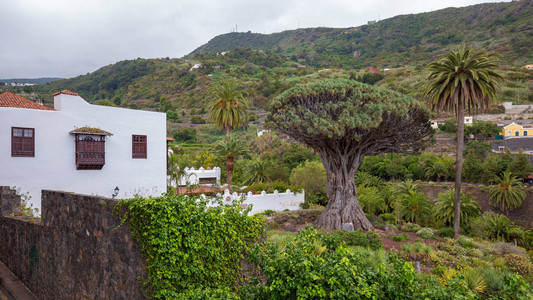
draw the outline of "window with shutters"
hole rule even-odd
[[[145,135],[132,135],[132,158],[147,158],[147,136]]]
[[[77,170],[98,170],[102,169],[105,164],[105,136],[101,135],[76,135],[75,141],[75,145],[76,163]]]
[[[34,157],[35,155],[34,147],[35,143],[34,137],[35,137],[35,128],[24,128],[12,127],[12,157]]]

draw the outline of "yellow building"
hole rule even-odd
[[[529,126],[524,126],[517,124],[513,122],[513,123],[503,127],[502,131],[502,135],[507,138],[508,137],[522,137],[529,136],[533,137],[533,127]]]

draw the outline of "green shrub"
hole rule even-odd
[[[415,233],[425,239],[428,239],[434,237],[434,231],[430,228],[423,228],[419,230]]]
[[[445,227],[446,228],[442,228],[438,230],[439,235],[443,236],[444,237],[453,238],[455,233],[454,229],[453,228]]]
[[[251,246],[264,233],[264,220],[259,216],[248,216],[249,210],[242,210],[238,203],[207,208],[207,200],[182,195],[167,194],[156,198],[136,198],[121,200],[114,210],[122,216],[122,222],[129,222],[131,235],[142,247],[142,254],[146,261],[147,278],[142,284],[154,299],[180,299],[201,291],[207,295],[216,295],[227,292],[234,287],[240,272],[240,262]],[[232,298],[229,294],[223,297]]]
[[[423,228],[419,225],[415,223],[407,223],[403,225],[399,228],[403,231],[414,232],[418,231]]]
[[[268,193],[273,193],[276,189],[279,193],[283,193],[288,189],[290,189],[292,193],[293,192],[300,192],[303,190],[302,189],[292,186],[281,181],[276,181],[272,182],[260,183],[255,183],[243,189],[243,192],[247,193],[247,192],[251,191],[255,193],[260,193],[264,191]]]
[[[529,258],[529,257],[516,254],[508,254],[504,256],[505,261],[505,265],[512,271],[517,273],[530,280],[533,279],[533,264]]]
[[[369,247],[372,249],[382,249],[383,247],[383,243],[380,236],[376,232],[372,231],[368,231],[366,234],[367,237],[369,242]]]

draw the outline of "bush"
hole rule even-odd
[[[264,220],[259,216],[248,216],[249,210],[242,210],[238,203],[207,208],[207,200],[200,198],[181,195],[166,194],[156,198],[133,198],[120,201],[115,208],[116,212],[122,216],[122,222],[129,222],[131,235],[142,246],[142,254],[146,261],[147,278],[143,283],[145,289],[156,299],[167,299],[188,298],[188,296],[200,292],[215,295],[228,292],[234,287],[240,272],[240,262],[253,243],[257,241],[264,231]]]
[[[423,228],[419,225],[415,223],[407,223],[403,225],[400,228],[402,231],[415,232]]]
[[[434,295],[441,292],[442,287],[434,281],[427,285],[417,280],[416,272],[410,263],[400,260],[393,254],[389,254],[384,267],[374,267],[366,262],[364,252],[350,252],[342,243],[332,246],[332,235],[323,235],[309,226],[304,230],[299,232],[295,240],[280,251],[276,246],[268,242],[264,245],[256,245],[250,255],[251,262],[259,266],[264,274],[264,284],[260,284],[258,279],[254,280],[253,284],[243,287],[241,294],[242,299],[405,299],[407,296],[414,299],[435,298]],[[455,293],[460,295],[460,290]]]
[[[365,234],[362,230],[349,231],[341,230],[336,230],[331,233],[332,238],[334,239],[337,245],[341,242],[343,242],[348,246],[354,246],[369,247],[372,249],[379,249],[383,248],[383,244],[379,235],[373,231],[369,231]]]
[[[260,193],[264,191],[268,193],[273,193],[276,189],[279,193],[283,193],[288,189],[292,191],[290,192],[295,192],[299,193],[303,190],[302,189],[288,184],[281,181],[272,181],[274,182],[259,183],[255,183],[243,189],[243,192],[247,192],[246,193],[250,191],[254,193]]]
[[[199,116],[192,116],[191,119],[191,123],[194,124],[204,124],[207,122],[204,119]]]
[[[442,228],[438,231],[439,235],[441,235],[443,237],[453,238],[455,233],[454,229],[453,228],[445,227],[446,228]]]
[[[424,228],[419,230],[415,233],[425,239],[428,239],[434,237],[434,231],[430,228]]]
[[[508,254],[504,256],[505,261],[505,265],[512,271],[517,273],[529,280],[533,279],[533,264],[529,258],[529,257],[517,254]]]

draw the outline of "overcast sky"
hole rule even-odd
[[[242,0],[209,1],[205,0],[149,0],[142,1],[124,0],[0,0],[0,79],[50,77],[72,77],[94,71],[106,65],[128,59],[143,58],[182,57],[217,35],[231,32],[236,25],[239,32],[270,33],[293,29],[322,26],[343,28],[362,25],[371,20],[384,19],[398,15],[431,11],[448,7],[458,7],[487,2],[502,2],[487,0],[277,0],[258,1]]]

